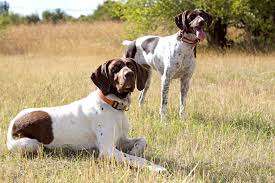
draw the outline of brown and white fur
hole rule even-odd
[[[144,88],[140,95],[139,100],[141,106],[144,102],[145,96],[150,85],[151,79],[151,70],[154,69],[161,75],[161,103],[160,112],[162,119],[166,116],[169,86],[172,79],[180,79],[181,86],[180,103],[180,116],[184,118],[185,112],[185,108],[186,98],[189,87],[189,83],[195,68],[195,64],[194,49],[197,43],[205,38],[204,28],[205,24],[210,25],[212,20],[211,16],[203,10],[195,10],[191,11],[187,10],[175,17],[175,22],[180,31],[178,33],[168,36],[163,37],[157,36],[146,36],[140,37],[133,41],[124,40],[122,44],[127,46],[125,57],[128,58],[132,58],[139,64],[147,65],[150,70],[148,79]]]
[[[93,92],[85,98],[63,106],[25,109],[18,114],[10,123],[7,136],[7,146],[10,151],[31,152],[37,152],[42,145],[47,148],[68,147],[74,150],[91,149],[98,149],[100,158],[104,157],[113,158],[119,162],[126,162],[135,167],[147,167],[152,170],[157,171],[163,171],[166,169],[154,164],[141,157],[146,146],[146,142],[145,138],[128,138],[129,125],[128,120],[123,109],[130,105],[130,96],[136,85],[139,90],[144,89],[147,72],[143,67],[135,62],[131,59],[116,59],[108,61],[102,65],[91,75],[91,79],[98,88],[97,90]],[[123,108],[119,109],[115,108],[104,102],[98,93],[101,93],[110,100],[117,101]]]

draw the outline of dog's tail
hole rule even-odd
[[[16,144],[14,137],[13,139],[12,130],[15,120],[14,118],[10,123],[8,128],[7,137],[7,146],[8,150],[12,150],[15,145],[15,142]]]
[[[122,45],[127,46],[128,46],[132,45],[135,41],[124,40],[122,43]]]
[[[137,52],[136,42],[135,40],[133,41],[125,40],[121,43],[125,46],[127,46],[124,56],[126,58],[130,58],[135,59],[136,52]]]

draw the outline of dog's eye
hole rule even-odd
[[[135,70],[135,66],[131,63],[127,63],[127,67],[131,69],[133,72]]]
[[[111,68],[111,72],[114,73],[119,72],[120,68],[121,70],[121,65],[115,65]]]

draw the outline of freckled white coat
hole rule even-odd
[[[52,122],[52,129],[54,138],[51,143],[43,146],[48,148],[63,147],[69,147],[76,150],[89,149],[98,149],[99,153],[99,157],[114,157],[118,162],[127,161],[130,165],[138,167],[147,167],[156,171],[162,171],[166,169],[162,167],[149,162],[143,158],[136,156],[142,154],[144,149],[146,146],[146,142],[144,138],[128,139],[129,123],[124,111],[116,110],[102,100],[98,95],[98,91],[95,91],[85,98],[79,100],[67,105],[47,108],[32,108],[21,111],[10,123],[7,136],[7,143],[8,149],[12,151],[23,150],[30,152],[37,150],[42,144],[35,139],[25,138],[14,139],[12,135],[12,129],[15,121],[26,114],[35,111],[42,111],[46,112],[50,115]],[[130,105],[130,95],[125,99],[120,99],[111,93],[107,98],[121,102],[125,105]],[[118,145],[131,146],[128,154],[121,151],[116,148]]]
[[[163,37],[157,36],[146,36],[138,38],[134,41],[123,41],[123,45],[129,46],[134,43],[136,47],[136,53],[134,59],[137,63],[142,64],[147,64],[152,68],[158,71],[161,76],[161,105],[160,112],[162,119],[167,111],[167,105],[169,85],[172,79],[180,79],[181,81],[180,109],[180,116],[184,117],[185,100],[189,87],[189,83],[195,68],[195,59],[193,51],[194,49],[194,44],[185,43],[179,39],[178,33],[173,35]],[[158,42],[155,48],[153,53],[149,52],[148,55],[141,46],[144,41],[150,38],[155,38],[153,37],[159,38]],[[139,99],[139,103],[141,106],[144,102],[144,99],[151,82],[151,71],[150,76],[147,81],[144,89],[141,93]],[[192,40],[196,40],[196,35],[184,33],[184,37]]]

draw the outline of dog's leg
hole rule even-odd
[[[189,88],[190,77],[183,77],[179,80],[181,81],[180,84],[181,84],[180,89],[180,94],[181,92],[180,99],[180,107],[179,114],[182,119],[185,117],[185,110],[186,102],[186,98]]]
[[[113,149],[109,149],[106,151],[102,151],[99,156],[100,158],[104,157],[109,158],[113,158],[118,162],[125,162],[131,166],[138,168],[147,168],[153,171],[160,172],[168,171],[165,168],[159,165],[157,165],[143,158],[127,154],[122,152],[115,148],[111,148]]]
[[[150,169],[151,170],[159,172],[166,171],[166,169],[165,168],[158,165],[152,163],[143,158],[128,154],[121,151],[114,147],[113,141],[114,131],[109,129],[105,129],[107,130],[98,130],[97,137],[99,144],[98,143],[99,154],[99,158],[113,158],[118,162],[125,162],[134,167],[146,168],[146,167]],[[142,141],[144,140],[139,140]]]
[[[142,138],[135,138],[131,139],[125,138],[120,139],[120,140],[117,147],[120,150],[125,153],[136,156],[143,157],[145,148],[146,148],[147,144],[145,138],[141,137]]]
[[[146,94],[150,86],[151,82],[152,73],[151,69],[149,69],[148,74],[148,78],[146,82],[145,87],[142,91],[139,96],[139,106],[142,106],[144,103],[144,99],[145,101]]]
[[[162,76],[161,79],[161,105],[160,110],[161,120],[165,120],[167,111],[168,97],[169,87],[171,78],[170,77],[170,73],[166,71]]]

